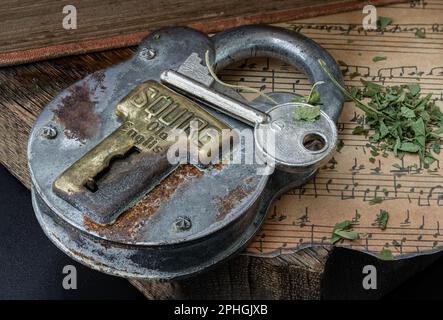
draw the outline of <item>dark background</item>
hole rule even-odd
[[[32,209],[30,192],[13,177],[4,167],[0,165],[0,299],[143,299],[142,295],[126,280],[100,273],[83,266],[66,256],[47,239],[40,227],[35,217]],[[417,274],[385,297],[387,299],[443,299],[443,256],[424,271]],[[78,290],[66,290],[61,286],[64,276],[62,272],[64,265],[73,265],[77,267]]]

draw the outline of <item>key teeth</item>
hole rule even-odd
[[[211,75],[210,75],[206,66],[202,61],[198,54],[194,52],[187,58],[177,71],[182,74],[191,78],[199,82],[204,84],[209,87],[214,80]]]

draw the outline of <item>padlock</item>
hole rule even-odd
[[[323,59],[336,79],[343,82],[340,69],[328,52],[313,41],[298,33],[277,27],[253,25],[234,28],[210,37],[190,28],[176,27],[155,31],[142,41],[134,55],[127,61],[90,75],[63,91],[48,104],[37,120],[31,133],[28,148],[28,158],[32,182],[32,199],[37,218],[47,236],[64,252],[76,260],[96,270],[128,278],[151,279],[172,279],[192,275],[212,267],[237,253],[246,246],[261,226],[271,202],[285,191],[303,184],[316,174],[317,168],[306,163],[305,170],[276,170],[270,175],[256,173],[261,165],[256,163],[196,165],[171,163],[165,156],[172,143],[166,137],[178,128],[189,134],[192,122],[200,129],[225,130],[250,128],[247,124],[195,98],[195,94],[161,83],[161,76],[170,71],[186,77],[217,94],[245,105],[261,114],[272,109],[273,105],[261,97],[249,102],[233,89],[211,81],[205,63],[205,53],[209,53],[209,63],[217,71],[236,61],[256,56],[277,58],[296,67],[307,74],[311,82],[325,81],[318,89],[321,97],[323,117],[333,123],[337,120],[344,102],[343,96],[329,80],[318,63],[318,59]],[[269,94],[278,104],[286,105],[296,94],[274,92]],[[282,116],[292,119],[290,104]],[[197,137],[197,145],[204,145],[205,141]],[[333,141],[326,153],[330,154],[334,146]],[[249,152],[240,147],[236,152],[243,153]]]

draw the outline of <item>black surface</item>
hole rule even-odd
[[[52,244],[42,231],[34,215],[31,203],[30,192],[13,177],[4,167],[0,165],[0,299],[143,299],[142,295],[126,280],[106,275],[92,270],[77,263],[65,255]],[[440,258],[423,272],[418,273],[383,298],[392,299],[443,299],[443,258]],[[65,290],[62,286],[62,281],[65,276],[62,272],[64,265],[73,265],[77,268],[78,290]]]
[[[71,259],[56,248],[44,234],[35,217],[32,209],[30,192],[13,177],[4,167],[0,165],[0,299],[143,299],[142,294],[130,284],[127,280],[106,275],[87,268]],[[63,278],[67,276],[61,272],[66,265],[72,265],[76,267],[77,271],[78,286],[77,290],[65,290],[62,285]]]

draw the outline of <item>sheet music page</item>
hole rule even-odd
[[[377,156],[371,159],[371,144],[365,136],[352,134],[353,129],[364,121],[363,113],[354,107],[353,103],[346,103],[338,124],[339,139],[345,144],[329,164],[319,172],[314,180],[281,196],[271,208],[265,223],[245,252],[249,254],[273,256],[284,253],[291,253],[305,247],[329,244],[335,223],[350,219],[354,224],[354,230],[365,235],[358,240],[341,242],[336,245],[377,254],[384,248],[390,249],[395,256],[400,257],[439,250],[443,246],[443,195],[443,152],[439,155],[433,154],[438,159],[428,168],[424,168],[417,156],[406,156],[402,161],[390,154],[387,158]],[[341,61],[346,85],[361,86],[360,78],[387,85],[419,83],[423,93],[432,93],[439,106],[443,106],[443,0],[427,0],[376,8],[378,16],[393,18],[393,23],[386,28],[385,32],[364,30],[362,26],[363,13],[358,11],[295,21],[278,25],[300,32],[313,39],[329,51],[337,61]],[[266,59],[250,59],[225,69],[221,76],[224,81],[255,87],[265,91],[291,91],[304,95],[309,93],[311,85],[305,76],[282,62]],[[389,212],[388,228],[383,231],[376,225],[375,220],[381,209]],[[386,60],[373,63],[374,56],[387,56]],[[416,36],[417,29],[426,34],[424,38]],[[375,199],[381,199],[381,203],[373,203]]]

